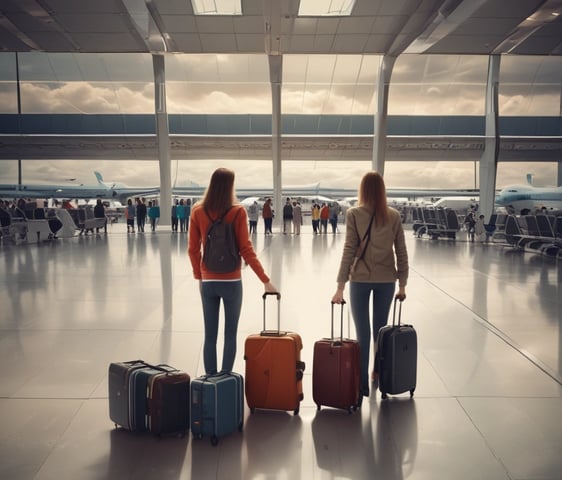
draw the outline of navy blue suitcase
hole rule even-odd
[[[205,375],[191,380],[191,430],[194,438],[210,437],[213,447],[218,444],[219,438],[237,430],[242,432],[244,415],[244,384],[242,375],[233,372],[229,373],[221,373],[214,375]]]
[[[375,359],[376,369],[379,375],[379,389],[384,400],[388,394],[394,395],[409,391],[412,398],[416,387],[417,375],[417,334],[413,326],[401,324],[401,314],[402,304],[400,300],[398,323],[395,324],[397,297],[394,302],[393,313],[393,323],[383,327],[378,331],[376,361]]]
[[[131,418],[130,411],[130,391],[130,376],[135,370],[146,367],[146,363],[141,360],[134,360],[123,362],[114,362],[109,365],[108,382],[109,410],[110,419],[117,425],[132,430],[130,422]]]

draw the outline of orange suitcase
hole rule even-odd
[[[264,328],[261,333],[248,336],[245,342],[245,349],[244,358],[246,362],[245,377],[245,383],[246,401],[252,413],[257,409],[292,410],[297,415],[303,398],[302,381],[305,364],[301,361],[302,339],[297,333],[280,331],[280,294],[272,294],[264,293],[263,298]],[[268,295],[276,295],[278,311],[278,330],[265,330],[266,306],[266,299]]]

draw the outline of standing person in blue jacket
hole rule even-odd
[[[152,201],[149,201],[148,216],[150,221],[151,227],[152,232],[155,232],[159,217],[160,217],[160,208],[157,204],[156,200]]]
[[[360,389],[362,396],[369,396],[369,358],[372,339],[376,348],[378,331],[387,323],[389,311],[395,294],[396,283],[398,280],[398,292],[395,296],[402,301],[406,298],[406,287],[409,270],[408,257],[400,213],[396,210],[387,206],[384,180],[379,173],[372,171],[364,175],[360,184],[358,206],[348,209],[346,215],[346,235],[337,280],[337,289],[332,298],[333,303],[343,303],[345,284],[349,279],[350,285],[350,305],[360,347]],[[368,230],[371,233],[366,245],[363,258],[354,263],[357,248]],[[370,304],[372,302],[373,322],[371,335]],[[371,377],[374,382],[378,380],[378,373],[374,370]]]
[[[180,230],[182,233],[187,231],[186,224],[186,208],[184,204],[184,200],[180,199],[178,204],[177,205],[177,217],[179,222]],[[177,227],[176,230],[177,232]]]

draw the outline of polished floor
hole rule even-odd
[[[126,234],[124,224],[114,224],[106,235],[89,235],[37,245],[0,247],[0,366],[0,478],[8,480],[31,479],[335,479],[552,480],[562,478],[562,265],[555,260],[494,245],[419,239],[407,232],[411,271],[402,321],[414,324],[419,335],[418,386],[413,400],[405,395],[382,402],[379,393],[370,396],[356,414],[326,409],[317,412],[311,393],[313,341],[330,334],[330,306],[344,234],[313,236],[306,224],[300,236],[255,236],[256,250],[281,293],[281,327],[302,333],[307,370],[304,379],[305,397],[298,417],[284,412],[246,412],[245,431],[223,438],[215,448],[207,440],[134,434],[115,429],[108,417],[107,369],[110,362],[136,359],[173,364],[194,376],[202,374],[202,316],[197,284],[192,278],[186,251],[186,237],[161,226],[157,233]],[[262,286],[249,268],[243,271],[245,291],[235,371],[244,372],[243,338],[262,329]],[[276,320],[273,302],[267,312],[272,326]]]

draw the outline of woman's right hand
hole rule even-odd
[[[268,282],[264,284],[264,289],[266,293],[279,293],[278,289],[270,282]]]

